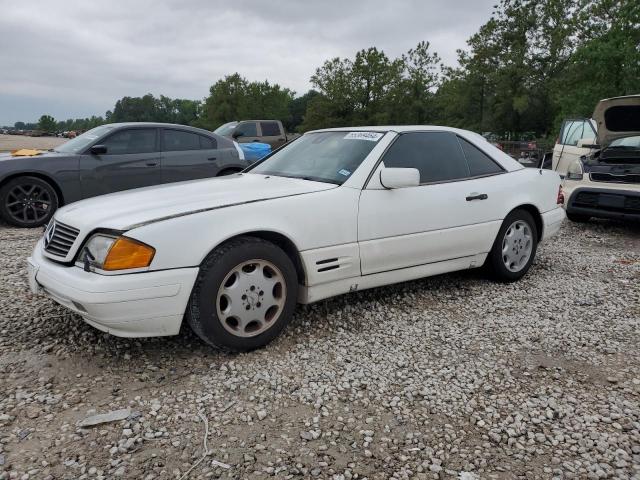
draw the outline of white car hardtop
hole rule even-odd
[[[539,243],[557,233],[564,218],[559,176],[556,172],[527,169],[473,132],[438,126],[376,126],[310,131],[237,175],[132,190],[78,202],[59,209],[28,261],[31,290],[45,294],[74,311],[95,327],[119,336],[177,335],[184,318],[201,338],[213,346],[231,350],[249,350],[269,343],[284,329],[294,313],[296,303],[308,303],[344,293],[452,271],[487,265],[499,281],[515,281],[528,273]]]

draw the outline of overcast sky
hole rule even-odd
[[[309,78],[323,61],[336,56],[351,57],[360,49],[375,46],[394,58],[423,40],[428,40],[448,65],[456,63],[456,49],[465,47],[467,38],[488,20],[495,0],[397,0],[393,1],[315,0],[234,0],[230,1],[198,0],[137,0],[97,2],[83,1],[31,1],[0,0],[0,125],[12,125],[16,121],[36,121],[42,113],[52,114],[57,120],[103,114],[121,97],[151,94],[202,100],[215,80],[236,71],[250,80],[268,80],[290,88],[301,94],[310,88]]]

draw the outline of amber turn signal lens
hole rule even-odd
[[[123,237],[119,237],[110,248],[105,260],[102,268],[107,271],[148,267],[153,259],[155,253],[155,249],[147,245],[129,238]]]

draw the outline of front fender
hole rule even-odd
[[[151,266],[152,270],[198,266],[210,252],[222,243],[233,237],[254,232],[273,232],[288,238],[296,247],[298,252],[330,246],[357,242],[357,213],[359,190],[343,187],[302,195],[278,198],[217,209],[174,218],[141,226],[128,231],[126,235],[141,241],[156,248],[156,254]]]
[[[48,181],[55,187],[62,196],[61,203],[67,204],[81,199],[79,172],[79,156],[63,156],[57,157],[35,156],[33,157],[17,157],[14,159],[0,161],[0,185],[1,185],[13,178],[25,175],[33,175]]]

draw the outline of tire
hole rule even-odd
[[[244,236],[231,240],[214,250],[203,262],[192,292],[186,315],[192,330],[204,341],[215,348],[237,352],[248,351],[265,346],[277,337],[290,322],[296,305],[298,289],[298,280],[294,264],[283,250],[270,242],[252,236]]]
[[[41,226],[49,222],[59,205],[59,200],[56,191],[51,184],[40,178],[32,176],[22,176],[9,180],[0,190],[0,216],[10,225],[23,228],[28,228]]]
[[[571,213],[566,213],[568,219],[573,222],[580,223],[585,223],[589,221],[590,217],[586,215]]]
[[[505,219],[500,229],[487,259],[487,263],[495,279],[502,282],[513,282],[522,278],[528,271],[534,259],[537,250],[538,234],[535,222],[531,214],[524,210],[517,209],[511,212]]]

